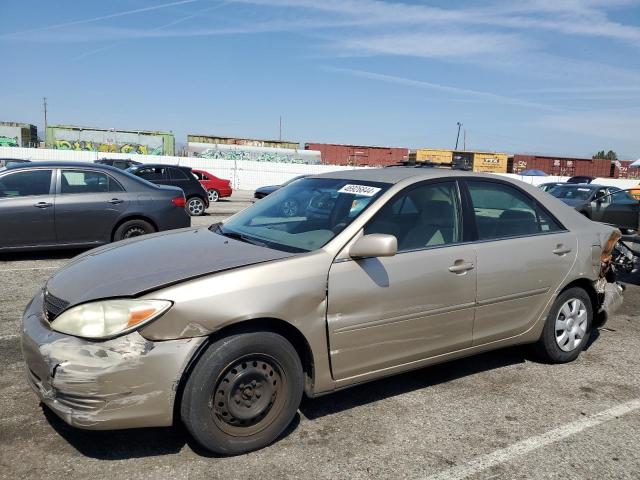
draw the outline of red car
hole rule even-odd
[[[230,197],[232,194],[232,188],[229,180],[221,179],[210,173],[202,170],[192,169],[193,173],[207,191],[210,203],[217,202],[219,198]]]

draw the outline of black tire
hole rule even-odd
[[[124,222],[116,229],[113,235],[114,241],[118,241],[155,232],[155,228],[147,221],[139,219],[133,219]]]
[[[593,323],[593,308],[590,297],[586,291],[578,287],[573,287],[561,293],[556,299],[549,313],[541,336],[534,348],[538,356],[543,360],[549,363],[564,363],[574,361],[588,343]],[[577,301],[581,303],[586,316],[586,322],[584,326],[584,332],[578,343],[571,345],[571,335],[564,336],[566,330],[558,329],[562,323],[577,327],[572,329],[575,340],[579,337],[577,332],[581,332],[580,323],[581,314],[565,316],[562,310],[565,305],[571,311],[572,301]],[[581,306],[576,310],[581,312]]]
[[[190,216],[200,216],[204,215],[206,209],[206,205],[204,199],[194,196],[187,198],[185,208],[187,212]]]
[[[196,364],[185,385],[181,406],[181,417],[187,429],[201,446],[217,454],[234,455],[262,448],[275,441],[292,421],[296,413],[302,397],[304,380],[301,361],[294,347],[283,336],[267,331],[237,334],[219,340],[208,347]]]

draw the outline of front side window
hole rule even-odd
[[[561,230],[561,226],[533,200],[516,188],[507,185],[490,182],[467,181],[471,198],[479,240],[486,240],[553,232]]]
[[[103,193],[111,191],[121,191],[122,189],[119,184],[113,180],[107,175],[103,173],[94,171],[62,170],[61,175],[61,194],[94,193]]]
[[[426,184],[401,193],[385,205],[371,220],[365,227],[364,234],[379,233],[393,235],[398,239],[398,251],[412,250],[458,243],[462,241],[462,232],[458,190],[455,182],[443,182],[435,184]]]
[[[28,171],[23,171],[10,174],[0,177],[0,198],[7,197],[18,197],[27,196],[46,195],[50,193],[52,170],[30,170]]]
[[[390,184],[352,180],[321,178],[307,178],[295,182],[269,195],[257,203],[231,218],[222,225],[212,227],[212,231],[236,239],[275,249],[293,252],[304,252],[319,249],[341,232],[388,188]]]

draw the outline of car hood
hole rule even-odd
[[[280,188],[280,185],[268,185],[270,186],[265,186],[257,188],[255,192],[264,193],[268,193],[268,194],[272,193]]]
[[[295,254],[253,245],[219,235],[206,228],[192,228],[159,233],[112,244],[89,251],[75,258],[51,277],[45,287],[50,294],[63,300],[71,306],[96,299],[134,296],[185,280],[234,268],[285,258]]]
[[[575,199],[561,198],[558,200],[560,200],[566,204],[571,206],[574,207],[578,207],[590,203],[586,201],[581,199]]]

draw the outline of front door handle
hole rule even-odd
[[[53,206],[53,204],[48,202],[39,202],[35,204],[33,206],[41,209],[46,208]]]
[[[116,198],[114,198],[108,201],[108,202],[112,204],[118,204],[123,203],[123,200]]]
[[[562,256],[571,252],[572,250],[571,248],[565,247],[564,246],[560,244],[551,252],[554,254],[560,256]]]
[[[474,269],[475,268],[474,264],[470,262],[465,262],[460,260],[455,262],[452,266],[448,267],[448,270],[453,273],[459,274],[463,274],[470,270]]]

